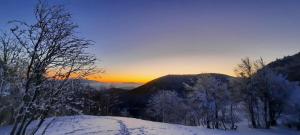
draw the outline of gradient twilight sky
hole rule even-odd
[[[69,11],[73,14],[74,21],[80,26],[78,30],[80,35],[87,38],[95,41],[95,45],[88,50],[94,54],[102,61],[98,65],[106,70],[106,71],[99,80],[109,82],[145,82],[158,77],[169,74],[195,74],[205,72],[213,72],[234,75],[233,70],[235,66],[239,63],[241,58],[248,56],[251,58],[257,58],[262,57],[268,62],[287,55],[292,55],[300,50],[300,0],[48,0],[55,4],[64,4]],[[7,21],[15,19],[31,22],[33,18],[32,13],[36,0],[0,0],[0,29],[5,30],[8,28]]]

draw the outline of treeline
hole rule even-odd
[[[209,75],[200,77],[193,85],[186,85],[186,94],[182,96],[171,90],[162,90],[155,94],[148,102],[147,110],[146,112],[150,119],[164,122],[191,125],[201,125],[209,128],[226,129],[237,129],[236,123],[246,118],[247,118],[251,127],[256,128],[269,128],[278,124],[278,121],[290,127],[295,127],[300,130],[300,99],[299,97],[300,91],[298,83],[288,81],[285,76],[281,75],[266,67],[262,59],[256,61],[252,61],[248,58],[244,58],[235,70],[238,76],[237,78],[232,78],[224,79]]]

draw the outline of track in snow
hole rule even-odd
[[[120,131],[119,135],[130,135],[130,134],[127,127],[121,120],[117,120],[120,126]]]

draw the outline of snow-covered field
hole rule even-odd
[[[74,116],[60,117],[56,118],[48,128],[45,133],[47,135],[102,135],[300,135],[300,132],[295,131],[283,128],[274,128],[269,130],[259,129],[250,129],[245,125],[241,125],[237,131],[228,131],[207,129],[202,127],[183,126],[183,125],[170,124],[148,121],[133,118],[119,117],[93,116],[81,115],[79,116]],[[9,134],[9,127],[0,127],[0,135],[4,135]],[[45,126],[37,133],[41,134]],[[53,119],[49,118],[45,124],[46,124]]]

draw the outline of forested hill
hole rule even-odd
[[[287,76],[288,80],[292,81],[296,81],[300,82],[300,52],[299,52],[296,54],[291,56],[287,56],[283,58],[279,59],[276,60],[268,64],[267,67],[273,69],[279,73]]]
[[[169,90],[179,92],[177,93],[182,93],[185,88],[185,84],[191,85],[192,84],[198,79],[196,78],[202,77],[211,76],[215,77],[224,81],[227,81],[229,77],[230,78],[234,78],[232,77],[224,74],[212,73],[205,73],[201,74],[197,74],[181,75],[169,75],[163,76],[159,78],[153,80],[145,84],[130,91],[129,92],[133,94],[150,94],[159,90]]]
[[[194,84],[197,79],[198,78],[210,76],[217,78],[225,82],[226,82],[230,79],[235,78],[230,76],[222,74],[212,73],[204,73],[202,74],[178,75],[167,75],[153,80],[141,86],[129,91],[125,91],[121,94],[120,95],[120,99],[122,102],[122,107],[127,108],[130,114],[136,117],[139,116],[137,117],[144,115],[144,112],[148,101],[150,97],[154,95],[157,92],[162,90],[175,91],[181,96],[185,95],[187,91],[185,89],[185,84],[192,85]]]

